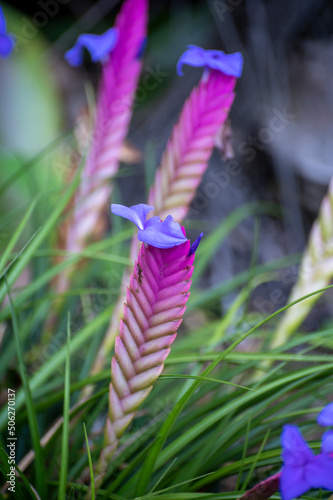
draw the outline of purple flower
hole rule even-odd
[[[175,222],[171,215],[167,216],[165,220],[162,222],[158,216],[146,220],[148,213],[155,208],[145,204],[140,204],[129,207],[117,204],[111,204],[111,210],[113,214],[118,215],[127,219],[134,223],[138,228],[138,238],[139,240],[157,248],[171,248],[187,241],[187,238],[185,237],[179,224]]]
[[[329,403],[320,413],[317,418],[317,423],[321,426],[325,427],[332,426],[333,424],[333,403]]]
[[[312,488],[318,488],[333,489],[333,459],[330,455],[323,453],[315,456],[303,438],[297,426],[291,425],[286,425],[281,436],[281,440],[283,451],[282,456],[284,463],[280,480],[280,488],[283,500],[290,500],[303,494]]]
[[[241,53],[226,54],[222,51],[214,50],[206,50],[194,45],[189,45],[187,49],[180,58],[177,64],[177,75],[182,76],[183,74],[182,69],[183,63],[191,66],[208,68],[220,71],[226,75],[233,76],[237,78],[241,76],[243,64],[243,58]]]
[[[325,432],[322,437],[322,453],[331,454],[333,454],[333,431],[329,430],[330,431]]]
[[[118,40],[118,32],[117,28],[111,28],[101,35],[89,34],[81,34],[72,48],[65,53],[65,58],[69,64],[75,67],[83,63],[84,47],[88,50],[91,56],[92,61],[96,62],[104,60],[109,55],[116,45]]]
[[[15,41],[13,36],[7,33],[6,21],[3,12],[2,7],[0,7],[0,56],[4,58],[9,56],[13,50],[15,45]]]

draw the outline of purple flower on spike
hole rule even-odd
[[[333,489],[333,457],[325,453],[315,456],[303,438],[297,426],[291,425],[285,425],[281,438],[282,446],[283,450],[282,457],[284,461],[284,466],[281,474],[280,483],[280,487],[283,500],[290,500],[303,494],[312,488],[318,488]]]
[[[111,28],[101,35],[89,34],[81,34],[72,48],[65,53],[65,58],[69,64],[75,67],[82,64],[85,47],[88,50],[91,56],[92,62],[104,61],[112,51],[116,45],[118,40],[118,30],[115,28]]]
[[[7,33],[7,30],[5,17],[3,13],[2,7],[0,7],[0,56],[4,58],[9,56],[12,52],[14,48],[15,44],[15,41],[13,36]]]
[[[324,427],[333,426],[333,403],[330,403],[326,406],[325,406],[318,416],[317,418],[317,422],[320,426]]]
[[[128,207],[112,204],[112,212],[133,221],[142,233],[142,241],[154,240],[152,244],[141,245],[126,292],[126,301],[123,305],[123,316],[120,321],[115,343],[114,356],[111,363],[111,380],[109,396],[109,409],[104,436],[104,446],[98,467],[99,470],[105,470],[124,432],[133,419],[138,408],[149,394],[162,371],[182,321],[188,299],[190,295],[191,279],[194,267],[195,253],[200,237],[190,252],[191,244],[186,237],[185,229],[181,227],[169,215],[163,222],[156,216],[146,221],[147,213],[154,208],[144,204]],[[163,247],[159,244],[163,241]]]
[[[222,51],[214,50],[206,50],[200,47],[193,45],[189,45],[187,49],[180,58],[177,64],[177,73],[179,76],[183,76],[182,67],[185,64],[196,67],[204,67],[207,71],[207,68],[217,70],[227,75],[236,77],[237,78],[241,76],[243,64],[243,58],[241,53],[226,54]]]
[[[134,223],[138,228],[138,239],[141,241],[157,248],[171,248],[187,241],[187,240],[183,233],[179,224],[175,222],[172,216],[170,215],[163,221],[157,216],[147,220],[147,215],[154,207],[144,204],[140,204],[129,207],[117,204],[111,204],[111,210],[113,214],[118,215],[127,219]]]

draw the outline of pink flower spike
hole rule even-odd
[[[147,34],[148,10],[148,0],[125,0],[115,23],[115,31],[117,35],[117,41],[110,55],[102,66],[102,76],[98,94],[96,116],[87,160],[82,172],[81,183],[76,196],[73,222],[69,231],[67,247],[69,251],[77,252],[83,249],[87,241],[95,234],[95,230],[109,202],[112,188],[107,181],[117,173],[119,166],[119,158],[122,146],[128,131],[136,89],[142,65],[142,61],[138,56],[142,50]]]
[[[197,189],[207,168],[210,157],[214,148],[216,135],[227,118],[235,96],[234,89],[237,80],[235,76],[227,75],[213,68],[208,74],[206,79],[201,79],[199,85],[193,89],[181,112],[178,122],[174,127],[161,161],[161,165],[156,172],[155,181],[149,193],[148,204],[155,207],[154,215],[158,215],[161,219],[165,219],[166,215],[171,211],[176,221],[181,222],[186,216]]]
[[[142,245],[131,276],[124,310],[115,344],[115,355],[112,361],[108,419],[105,432],[105,447],[102,453],[98,470],[100,474],[111,457],[126,427],[132,420],[137,409],[146,397],[163,369],[164,362],[170,351],[171,345],[175,339],[185,311],[188,298],[195,255],[190,252],[191,245],[188,239],[184,243],[170,248],[163,249],[147,244]],[[184,227],[182,232],[186,238]]]
[[[210,69],[206,79],[202,79],[192,91],[182,110],[178,121],[175,125],[156,173],[154,182],[149,192],[147,204],[155,207],[154,214],[164,220],[171,212],[176,222],[181,223],[186,216],[190,209],[190,205],[194,198],[198,187],[206,171],[217,137],[225,123],[235,96],[234,89],[237,80],[235,76],[225,74],[215,69]],[[105,362],[106,353],[111,352],[116,334],[124,300],[123,292],[116,305],[108,330],[100,347],[92,372],[97,374],[102,368]],[[130,257],[133,262],[137,259],[139,249],[138,244],[138,238],[134,237],[132,241]],[[129,270],[123,276],[121,290],[126,290],[129,278]]]

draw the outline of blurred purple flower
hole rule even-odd
[[[9,56],[13,50],[15,45],[15,41],[13,36],[12,35],[7,33],[6,21],[1,5],[0,7],[0,56],[4,58]]]
[[[81,34],[72,48],[65,53],[65,58],[69,64],[75,67],[83,63],[84,48],[88,49],[93,63],[104,60],[112,51],[116,45],[118,40],[118,30],[115,28],[111,28],[101,35],[89,34]]]
[[[303,438],[297,426],[291,425],[285,425],[282,433],[281,440],[283,451],[282,456],[284,463],[280,480],[280,489],[283,500],[290,500],[303,494],[312,488],[318,488],[333,489],[333,459],[330,455],[323,453],[315,456]]]
[[[317,422],[320,426],[324,427],[333,426],[333,403],[330,403],[326,406],[325,406],[318,416],[317,418]]]
[[[177,73],[179,76],[183,76],[182,67],[185,64],[196,67],[202,67],[217,70],[227,75],[233,76],[238,78],[242,75],[243,60],[242,53],[226,54],[222,51],[214,50],[206,50],[200,47],[193,45],[189,45],[187,49],[180,58],[177,64]]]
[[[138,238],[139,240],[157,248],[171,248],[187,241],[187,238],[185,237],[179,224],[176,222],[170,214],[163,222],[158,216],[146,220],[148,212],[155,209],[154,207],[144,204],[140,204],[129,207],[117,204],[111,204],[111,210],[113,214],[118,215],[127,219],[134,223],[138,228]]]

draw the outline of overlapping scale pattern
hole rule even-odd
[[[185,217],[206,169],[214,146],[216,134],[227,118],[235,95],[233,91],[236,83],[235,77],[225,75],[218,71],[212,70],[206,80],[202,79],[198,86],[194,88],[183,107],[178,123],[175,125],[155,177],[155,181],[149,193],[148,203],[155,207],[155,214],[163,219],[171,212],[176,221],[181,222]]]
[[[157,215],[163,220],[171,213],[177,222],[181,222],[187,214],[198,187],[207,168],[209,159],[213,151],[216,135],[228,117],[229,112],[235,96],[234,89],[237,78],[225,75],[218,71],[212,70],[206,79],[201,79],[200,83],[192,91],[182,110],[178,123],[175,125],[155,177],[155,181],[149,193],[148,204],[154,206],[155,210],[152,216]],[[112,349],[124,300],[124,292],[117,303],[107,332],[99,350],[92,372],[97,373],[103,368],[106,354]],[[137,257],[139,248],[137,236],[134,236],[131,246],[130,258],[134,261]],[[129,280],[129,272],[125,271],[122,281],[121,289],[125,291]]]
[[[117,446],[121,435],[132,420],[137,409],[149,393],[155,381],[163,370],[164,362],[170,351],[171,345],[175,339],[185,311],[190,289],[193,269],[194,254],[189,255],[190,241],[168,249],[159,249],[146,244],[142,246],[131,277],[118,334],[115,341],[115,353],[111,365],[111,380],[109,396],[109,414],[107,420],[105,435],[105,443],[101,458],[104,465],[109,460]]]
[[[330,183],[327,195],[323,199],[318,217],[314,223],[310,233],[307,247],[304,253],[299,272],[299,276],[290,296],[288,302],[290,303],[317,290],[324,288],[330,284],[333,276],[333,178]],[[290,336],[302,323],[311,310],[316,301],[321,297],[320,293],[312,296],[298,303],[287,309],[276,330],[272,345],[273,347],[277,347],[283,344],[288,340]]]
[[[139,55],[147,35],[148,0],[125,0],[114,25],[118,28],[119,39],[107,62],[103,64],[101,84],[98,95],[95,125],[91,138],[91,142],[87,160],[82,172],[81,183],[76,196],[73,220],[69,229],[67,246],[70,251],[77,252],[83,249],[86,242],[95,234],[96,227],[100,227],[99,220],[107,209],[112,188],[109,180],[117,173],[119,166],[119,158],[131,117],[135,93],[142,65],[142,61]]]

